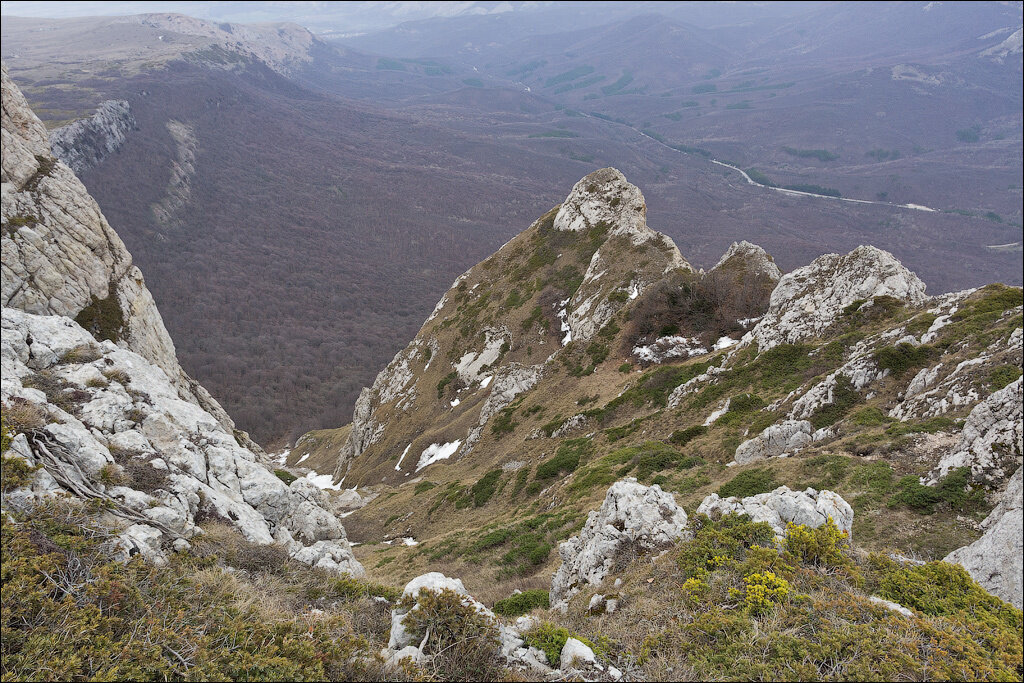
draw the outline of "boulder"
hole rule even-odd
[[[852,534],[853,509],[842,497],[832,491],[809,488],[803,491],[793,491],[783,485],[771,492],[739,499],[735,497],[721,498],[715,492],[704,498],[696,513],[708,515],[713,520],[728,514],[746,514],[752,521],[769,523],[778,537],[786,537],[787,522],[816,528],[825,524],[830,517],[840,531]]]
[[[347,540],[341,539],[334,541],[318,541],[310,546],[304,547],[292,554],[292,558],[302,563],[338,574],[347,575],[357,578],[364,576],[365,572],[362,566],[355,558]]]
[[[589,513],[587,521],[580,534],[560,544],[559,549],[562,564],[553,576],[550,601],[553,607],[563,607],[586,584],[597,585],[602,582],[625,552],[632,549],[642,552],[664,547],[689,536],[686,530],[687,516],[684,510],[677,505],[671,493],[663,491],[658,485],[645,486],[638,483],[634,477],[614,483],[610,488],[600,509]]]
[[[587,665],[592,665],[596,664],[596,656],[592,649],[578,639],[570,637],[566,641],[561,651],[560,658],[560,669],[564,671],[577,667],[582,664]]]

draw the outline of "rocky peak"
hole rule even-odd
[[[646,225],[646,201],[640,189],[629,183],[621,172],[614,168],[604,168],[593,172],[578,181],[559,209],[554,220],[554,229],[564,231],[579,232],[601,224],[609,226],[609,235],[627,235],[636,243],[644,242],[658,235]]]
[[[836,322],[842,312],[856,302],[869,306],[875,297],[888,296],[904,302],[917,304],[925,300],[925,284],[890,253],[872,246],[860,246],[846,255],[828,254],[819,257],[807,266],[797,269],[781,278],[770,299],[768,311],[752,332],[750,339],[757,342],[760,350],[766,350],[783,343],[794,343],[818,336]]]
[[[782,273],[770,255],[762,248],[744,240],[739,242],[733,242],[726,252],[710,272],[731,272],[736,271],[749,273],[756,276],[764,277],[776,283],[781,279]]]
[[[388,479],[413,474],[384,462],[409,450],[404,469],[410,469],[423,453],[450,453],[444,460],[464,458],[493,426],[489,424],[518,397],[538,384],[554,362],[583,370],[608,358],[621,326],[610,321],[672,272],[692,270],[670,238],[646,226],[643,194],[618,171],[610,168],[594,172],[577,182],[564,203],[548,212],[491,256],[459,277],[439,302],[413,342],[395,358],[361,394],[355,409],[350,437],[341,455],[337,476],[345,476],[353,459],[367,453],[362,464]],[[366,471],[352,475],[364,483]]]

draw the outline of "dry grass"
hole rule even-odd
[[[12,398],[3,408],[4,417],[12,432],[20,433],[41,428],[46,425],[49,420],[47,413],[40,405],[18,398]]]

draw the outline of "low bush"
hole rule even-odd
[[[777,488],[777,483],[771,470],[764,468],[754,468],[740,473],[719,488],[717,492],[720,497],[735,497],[742,498],[769,492]]]
[[[549,591],[541,589],[533,589],[514,594],[507,598],[495,602],[493,609],[494,613],[507,617],[516,617],[527,613],[538,607],[547,609],[549,602]]]
[[[406,596],[399,604],[405,608],[418,607],[406,613],[403,623],[416,642],[424,644],[423,653],[432,657],[426,666],[438,680],[495,680],[504,676],[504,668],[501,664],[501,649],[496,625],[490,617],[476,610],[473,605],[464,603],[463,595],[449,589],[437,592],[422,589],[417,596]]]
[[[901,478],[896,484],[896,490],[889,500],[889,506],[904,506],[923,514],[933,514],[937,505],[944,505],[957,512],[967,512],[980,508],[984,502],[984,496],[982,490],[970,488],[970,468],[963,467],[951,472],[940,480],[936,486],[927,486],[920,484],[918,477],[911,475]]]
[[[498,483],[503,473],[501,469],[496,469],[488,472],[477,482],[470,489],[473,498],[474,506],[480,507],[486,504],[494,494],[497,488]]]
[[[561,473],[570,473],[576,470],[580,463],[582,458],[590,454],[594,448],[589,438],[567,440],[560,445],[554,457],[538,465],[535,474],[535,480],[550,480]]]

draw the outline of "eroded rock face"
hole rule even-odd
[[[79,120],[50,132],[49,139],[54,155],[63,162],[77,174],[81,173],[98,165],[108,156],[119,149],[124,143],[128,134],[135,129],[136,123],[128,102],[124,100],[109,100],[100,104],[95,114],[91,117]]]
[[[282,543],[295,559],[342,573],[363,574],[348,545],[344,528],[331,510],[323,492],[303,478],[288,486],[259,461],[257,455],[242,446],[215,416],[181,397],[165,373],[142,356],[109,341],[99,342],[69,317],[35,315],[3,307],[0,398],[7,405],[35,406],[41,421],[37,435],[17,439],[18,454],[30,462],[47,465],[29,486],[4,495],[4,505],[30,507],[39,497],[63,490],[113,500],[135,523],[125,529],[122,546],[127,555],[139,552],[149,560],[161,562],[170,546],[195,534],[203,514],[228,521],[249,541],[261,544]]]
[[[562,563],[553,578],[550,596],[552,607],[558,607],[565,604],[586,584],[599,585],[629,550],[648,551],[669,545],[690,536],[686,530],[687,516],[684,510],[676,504],[672,494],[664,491],[657,484],[649,487],[638,483],[634,477],[614,483],[610,488],[600,509],[589,513],[587,521],[580,534],[560,544],[559,551]]]
[[[1022,377],[1005,387],[995,392],[974,407],[968,416],[961,433],[959,442],[952,452],[942,457],[937,467],[928,477],[928,481],[933,484],[952,470],[961,467],[970,467],[972,479],[990,486],[999,486],[1006,478],[1007,474],[1021,467],[1024,448],[1024,425]]]
[[[761,351],[786,343],[793,343],[818,336],[833,324],[847,306],[858,300],[867,300],[879,296],[889,296],[911,303],[919,303],[925,299],[925,284],[889,253],[872,246],[861,246],[846,255],[827,254],[817,258],[809,265],[798,269],[782,277],[770,298],[769,310],[750,334],[746,342],[755,341]]]
[[[771,492],[740,499],[733,497],[722,499],[715,492],[705,498],[697,510],[697,514],[704,514],[715,520],[727,514],[746,514],[752,521],[769,523],[778,537],[785,537],[788,522],[815,528],[824,525],[830,517],[838,529],[851,534],[854,513],[851,506],[838,494],[827,490],[818,491],[811,488],[801,491],[793,491],[783,485]]]
[[[987,530],[980,539],[949,554],[943,561],[962,565],[975,580],[990,592],[1020,609],[1024,606],[1022,581],[1024,583],[1024,468],[1018,468],[1011,478],[996,507],[981,524]]]

